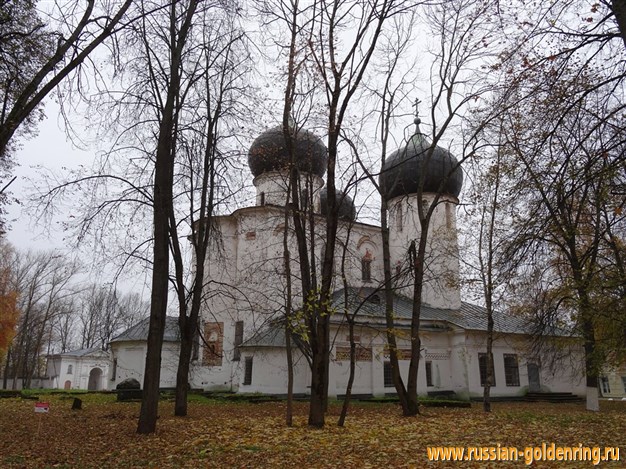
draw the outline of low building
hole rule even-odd
[[[483,385],[486,378],[486,358],[487,316],[483,308],[463,302],[459,311],[423,306],[421,314],[421,356],[418,377],[418,394],[423,395],[448,395],[463,399],[478,398],[483,395]],[[491,389],[491,396],[506,398],[520,397],[529,392],[564,392],[585,395],[585,382],[581,374],[571,367],[564,367],[560,373],[542,366],[539,359],[532,358],[531,347],[532,341],[522,320],[495,312],[493,359],[495,379]],[[350,289],[348,311],[360,310],[354,333],[356,344],[356,364],[353,394],[381,396],[395,393],[386,342],[383,294],[371,289]],[[278,394],[284,394],[287,386],[285,333],[283,325],[277,323],[263,329],[241,345],[242,377],[239,391]],[[348,380],[350,352],[349,331],[341,315],[333,315],[331,336],[335,338],[331,354],[329,396],[344,395]],[[394,305],[399,362],[403,378],[407,376],[410,357],[409,333],[412,302],[407,298],[395,294]],[[309,394],[310,376],[307,359],[299,350],[294,349],[294,393]],[[343,300],[343,290],[335,293],[336,308]],[[298,340],[295,336],[291,343],[296,344]]]
[[[112,359],[112,363],[109,378],[109,386],[112,390],[121,382],[128,378],[134,378],[143,385],[149,326],[149,317],[123,332],[111,340],[110,344]],[[177,319],[173,317],[167,317],[163,341],[160,381],[160,388],[174,388],[176,384],[176,377],[180,347],[180,337]]]
[[[626,399],[626,365],[616,366],[612,366],[606,365],[599,379],[599,387],[600,395],[605,398],[616,399]]]
[[[45,383],[45,388],[59,389],[104,390],[109,389],[108,375],[111,361],[109,352],[96,348],[90,348],[50,355],[47,358],[47,375],[48,379]]]

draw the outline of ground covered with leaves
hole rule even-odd
[[[336,427],[339,405],[331,405],[327,428],[320,430],[309,429],[306,424],[307,407],[305,403],[296,403],[294,426],[288,429],[284,424],[285,403],[279,402],[254,404],[217,401],[194,396],[188,418],[174,418],[172,402],[161,402],[157,434],[147,436],[135,434],[140,403],[117,403],[114,395],[91,394],[78,396],[83,399],[83,410],[71,410],[73,396],[56,395],[40,396],[40,400],[51,402],[49,414],[34,413],[34,400],[15,398],[0,398],[0,467],[5,468],[259,468],[303,468],[506,467],[525,467],[524,462],[428,462],[427,446],[537,446],[545,443],[566,446],[620,446],[622,462],[601,463],[600,467],[626,467],[626,402],[603,402],[601,414],[586,412],[582,404],[496,403],[491,414],[482,413],[480,403],[469,408],[423,408],[421,416],[403,419],[397,405],[354,403],[344,428]],[[539,464],[533,467],[594,467],[590,462],[574,463],[553,462]]]

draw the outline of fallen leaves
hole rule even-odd
[[[554,442],[558,445],[621,446],[626,455],[626,403],[604,402],[601,414],[587,413],[581,404],[497,403],[492,414],[484,414],[478,405],[468,409],[426,408],[421,416],[403,419],[397,406],[389,404],[354,404],[343,429],[334,425],[340,409],[337,405],[331,406],[327,427],[321,431],[307,428],[307,405],[297,403],[293,428],[284,426],[284,403],[251,404],[208,401],[190,403],[188,418],[174,418],[172,402],[161,402],[157,433],[146,436],[136,434],[139,403],[117,403],[112,396],[85,395],[82,411],[71,411],[71,401],[52,396],[50,414],[34,414],[32,402],[19,399],[1,399],[0,404],[0,467],[15,468],[144,468],[208,467],[213,468],[384,468],[459,467],[459,462],[429,462],[426,457],[426,446],[527,446]],[[464,463],[463,467],[524,467],[523,461],[504,463]],[[590,467],[590,463],[569,463],[567,467]],[[542,463],[540,467],[564,467],[553,463]],[[623,467],[623,462],[609,464],[603,467]]]

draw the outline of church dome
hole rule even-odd
[[[335,190],[336,198],[339,204],[339,212],[338,214],[339,218],[348,221],[356,221],[356,209],[353,200],[346,194],[339,190]],[[328,212],[328,200],[326,187],[321,190],[320,198],[321,214],[326,216]]]
[[[290,157],[284,137],[282,126],[278,126],[262,132],[253,142],[248,153],[248,164],[252,173],[255,177],[266,172],[283,170],[289,167]],[[301,129],[296,134],[294,140],[296,163],[299,170],[303,172],[310,172],[322,178],[325,174],[327,159],[327,149],[321,139],[311,132]]]
[[[441,184],[445,180],[442,193],[458,197],[462,188],[463,178],[463,172],[456,159],[448,150],[436,146],[430,158],[426,161],[431,144],[426,139],[419,129],[420,119],[416,118],[416,131],[407,144],[394,152],[386,159],[380,179],[384,184],[387,200],[400,196],[417,193],[420,180],[423,174],[423,192],[437,193],[440,189]]]

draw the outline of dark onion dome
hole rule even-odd
[[[356,209],[353,200],[346,194],[339,190],[335,190],[336,200],[339,205],[339,209],[338,218],[348,221],[355,221],[356,217]],[[326,216],[328,212],[328,204],[327,189],[325,186],[321,191],[320,198],[321,214]]]
[[[253,142],[248,153],[248,162],[251,172],[255,177],[266,172],[283,170],[289,168],[290,157],[284,137],[282,126],[278,126],[262,132]],[[296,134],[294,139],[296,163],[299,171],[313,173],[320,177],[324,176],[327,163],[327,149],[321,139],[311,132],[301,129]]]
[[[379,182],[384,183],[386,200],[400,196],[417,193],[421,176],[424,175],[424,179],[422,192],[437,193],[440,189],[441,183],[448,176],[442,189],[442,193],[458,197],[462,188],[463,178],[463,172],[455,157],[447,150],[436,146],[430,158],[426,161],[431,144],[426,139],[425,135],[421,133],[419,127],[420,119],[415,118],[416,130],[406,146],[395,151],[385,160]]]

